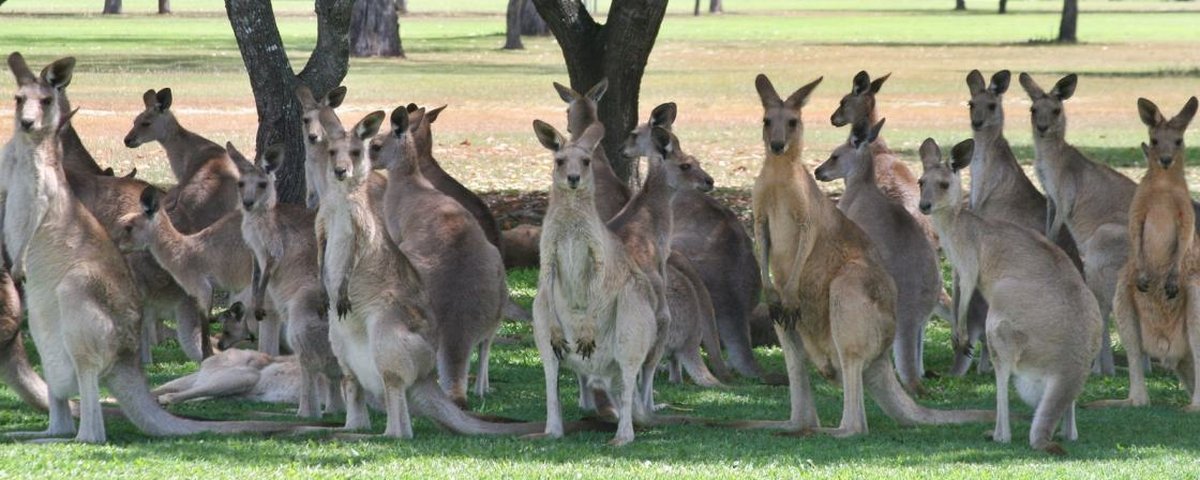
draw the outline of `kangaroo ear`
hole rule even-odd
[[[765,74],[759,74],[755,80],[755,85],[761,101],[764,108],[768,108],[775,105],[782,103],[782,100],[773,86],[771,82]]]
[[[254,168],[255,164],[249,161],[232,143],[227,141],[225,148],[230,159],[234,164],[240,173],[248,172]]]
[[[852,126],[850,136],[848,140],[851,146],[857,149],[870,143],[868,139],[870,134],[871,126],[865,119],[863,121],[857,122]]]
[[[972,96],[976,95],[985,91],[986,87],[983,77],[980,71],[976,69],[969,72],[966,78],[966,83]]]
[[[866,140],[868,144],[873,143],[879,136],[884,125],[886,121],[886,117],[878,122],[871,128],[868,136]]]
[[[1150,148],[1148,144],[1143,141],[1140,145],[1145,161],[1150,162],[1150,160],[1153,156]]]
[[[1060,101],[1069,99],[1074,93],[1077,83],[1078,76],[1073,73],[1061,78],[1052,89],[1050,95],[1059,99]]]
[[[675,102],[668,102],[659,105],[652,111],[649,124],[652,126],[664,128],[670,130],[677,116],[677,108]]]
[[[356,124],[354,132],[358,139],[368,139],[376,135],[386,115],[384,111],[378,110],[368,114]]]
[[[304,84],[300,84],[295,88],[295,93],[303,108],[308,109],[314,108],[317,104],[313,94],[310,88]]]
[[[1008,70],[1002,70],[995,73],[992,78],[988,90],[997,95],[1003,94],[1009,89],[1011,78],[1011,72]]]
[[[868,92],[872,95],[876,94],[880,90],[882,86],[890,77],[891,73],[888,73],[883,76],[878,78],[871,82]]]
[[[343,86],[338,86],[329,92],[324,99],[324,104],[331,108],[338,108],[343,102],[347,93],[347,87]]]
[[[160,112],[164,112],[168,110],[172,103],[172,93],[170,87],[159,90],[155,96],[155,108]]]
[[[671,133],[667,130],[657,126],[651,129],[651,136],[655,151],[659,153],[663,158],[668,158],[674,149],[673,141]]]
[[[553,84],[561,99],[566,103],[570,103],[582,97],[582,96],[572,89],[557,82],[554,82]]]
[[[534,120],[533,124],[533,128],[538,139],[543,146],[550,151],[557,152],[561,150],[565,144],[565,139],[554,127],[547,123],[540,120]]]
[[[1165,119],[1158,107],[1151,101],[1145,98],[1139,98],[1137,102],[1139,117],[1145,125],[1152,128],[1160,125],[1164,123]]]
[[[133,179],[135,178],[138,171],[136,167],[133,167],[123,178],[129,179]]]
[[[157,93],[154,89],[150,89],[143,93],[143,100],[144,106],[147,110],[155,108],[156,104],[156,93]]]
[[[866,71],[859,71],[852,80],[852,86],[851,95],[860,95],[866,92],[870,89],[871,83],[869,75]]]
[[[607,78],[603,78],[586,93],[585,96],[594,102],[598,103],[608,89],[609,83]]]
[[[18,52],[12,52],[8,58],[8,64],[17,81],[18,85],[26,85],[37,81],[37,78],[30,69],[22,55]]]
[[[69,84],[72,78],[72,74],[76,61],[74,57],[64,57],[52,63],[43,69],[41,73],[41,79],[55,88],[60,90],[66,88]]]
[[[408,112],[413,112],[415,111],[420,107],[414,103],[410,103],[405,107]]]
[[[1027,93],[1031,99],[1037,99],[1045,96],[1045,92],[1028,73],[1022,72],[1019,76],[1019,83]]]
[[[421,108],[414,112],[408,113],[409,123],[409,131],[414,134],[421,126],[423,124],[427,114],[424,108]]]
[[[245,310],[244,304],[240,301],[232,303],[228,310],[237,320],[241,320],[244,316]]]
[[[926,171],[941,164],[942,155],[939,146],[933,138],[926,138],[919,148],[919,155],[923,166]]]
[[[785,101],[785,105],[793,109],[798,109],[806,105],[811,94],[822,81],[824,77],[818,77],[817,79],[802,87],[796,91]]]
[[[604,138],[605,132],[605,128],[601,122],[594,122],[588,127],[575,143],[577,145],[590,153],[596,149],[600,142]]]
[[[972,160],[975,144],[974,139],[967,139],[953,146],[951,153],[951,168],[957,172],[969,166]]]
[[[447,108],[447,105],[443,105],[427,111],[426,112],[424,117],[426,122],[430,124],[434,123],[442,111]]]
[[[284,156],[284,146],[280,142],[267,147],[263,154],[263,166],[266,173],[271,174],[275,173],[282,164]]]
[[[115,176],[115,172],[113,168],[111,167],[107,167],[101,172],[101,176]]]
[[[158,211],[160,206],[158,189],[148,185],[143,189],[139,200],[145,214],[151,217]]]
[[[1177,129],[1182,130],[1186,129],[1188,125],[1195,115],[1197,113],[1198,103],[1197,97],[1193,96],[1189,100],[1177,115],[1170,120],[1168,124]]]
[[[398,137],[405,133],[411,123],[410,114],[408,110],[403,106],[399,106],[392,111],[390,117],[393,135]]]

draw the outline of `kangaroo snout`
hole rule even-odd
[[[245,210],[250,211],[254,205],[254,201],[252,200],[244,200],[242,203]]]
[[[308,142],[313,144],[317,143],[320,139],[318,135],[311,133],[307,135]]]
[[[1169,156],[1163,156],[1159,158],[1159,163],[1165,168],[1169,168],[1170,166],[1173,162],[1173,158]]]
[[[345,179],[347,171],[345,168],[335,167],[333,171],[336,178],[340,181]]]
[[[20,123],[21,129],[25,131],[29,131],[33,129],[34,122],[33,120],[25,119],[21,119],[19,123]]]
[[[770,142],[771,153],[777,154],[781,154],[785,149],[787,143],[780,141],[774,141]]]
[[[981,121],[972,121],[971,125],[973,129],[978,130],[983,126],[983,122]]]
[[[919,210],[924,214],[929,214],[931,210],[931,202],[923,200],[919,204]]]
[[[130,136],[126,136],[123,142],[126,147],[130,148],[134,148],[138,146],[138,145],[134,137]]]
[[[567,178],[570,188],[574,189],[578,186],[580,179],[580,175],[568,175]]]

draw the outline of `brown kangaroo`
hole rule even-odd
[[[328,136],[342,129],[341,122],[333,110],[343,103],[347,90],[344,86],[336,87],[319,100],[315,98],[313,93],[306,85],[299,85],[295,91],[302,108],[302,120],[305,137],[305,160],[304,164],[306,185],[306,206],[315,210],[319,204],[319,197],[326,183]]]
[[[600,218],[606,222],[614,217],[624,207],[631,197],[629,186],[616,176],[603,149],[599,149],[591,158],[596,162],[593,168],[596,189],[595,202]],[[583,95],[568,87],[555,82],[554,86],[561,99],[568,104],[567,110],[568,124],[567,129],[572,140],[578,138],[593,124],[598,122],[598,103],[608,89],[608,82],[605,77]]]

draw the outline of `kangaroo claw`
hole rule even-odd
[[[582,339],[582,338],[576,340],[576,353],[585,359],[588,359],[592,353],[594,353],[596,347],[595,340],[591,338]]]

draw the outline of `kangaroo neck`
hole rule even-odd
[[[673,225],[673,213],[671,205],[675,195],[666,178],[665,168],[661,160],[650,160],[648,167],[647,177],[642,189],[637,192],[627,205],[609,224],[620,230],[633,223],[642,223],[653,235],[654,242],[662,255],[669,244]]]
[[[165,125],[165,134],[160,141],[167,155],[173,173],[178,181],[184,181],[190,174],[189,169],[194,166],[188,164],[189,155],[196,153],[203,147],[216,144],[184,128],[172,114]]]
[[[48,212],[64,212],[71,201],[70,191],[62,165],[62,148],[57,135],[47,135],[31,145],[33,155],[32,172],[39,195],[44,197],[49,207]]]
[[[155,213],[153,238],[150,243],[150,252],[163,268],[174,274],[186,268],[183,264],[184,251],[189,249],[189,238],[178,231],[166,212],[161,209]]]

